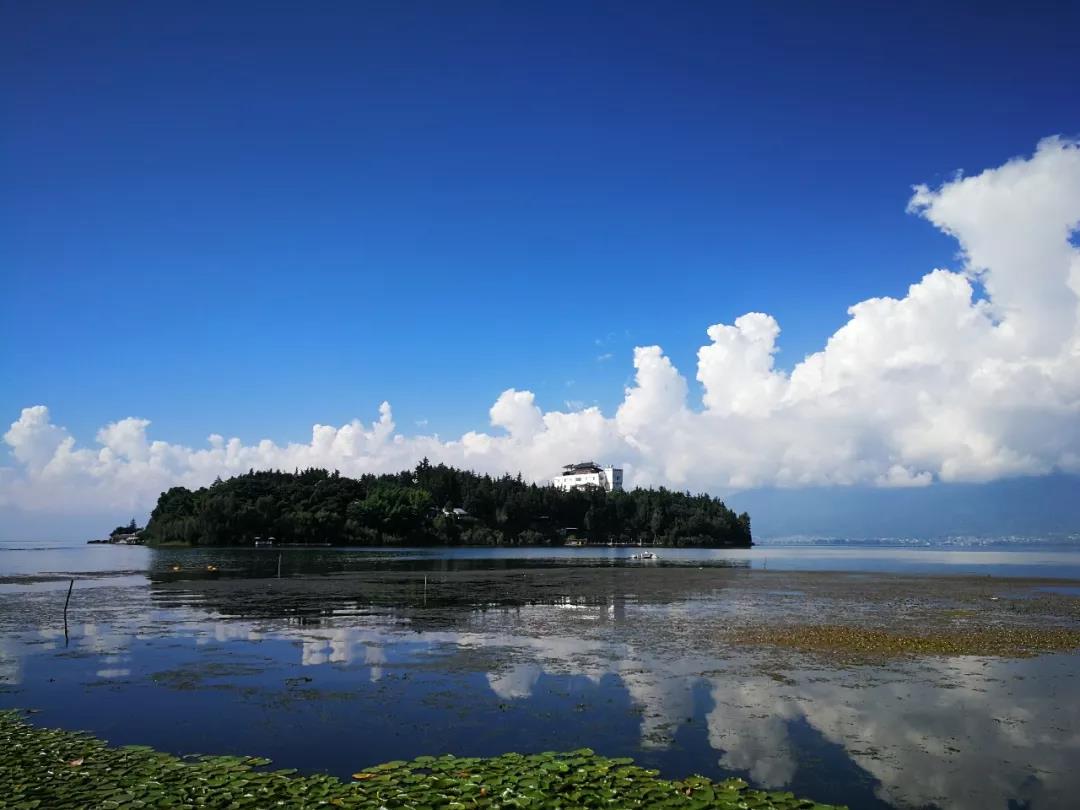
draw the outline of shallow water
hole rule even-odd
[[[278,554],[288,561],[284,570],[293,573],[360,570],[375,565],[444,569],[479,567],[520,567],[524,565],[617,565],[643,550],[636,547],[547,548],[541,547],[388,548],[262,549],[173,549],[151,550],[141,547],[97,545],[65,545],[0,540],[0,579],[6,575],[73,571],[94,572],[163,567],[175,554],[185,564],[195,555],[207,562],[234,566],[251,575],[275,574]],[[1028,577],[1060,577],[1080,580],[1080,537],[1071,541],[1050,543],[964,540],[955,542],[909,541],[905,543],[761,544],[749,549],[714,549],[656,548],[659,559],[641,565],[715,565],[791,571],[849,571]]]
[[[663,551],[655,564],[628,560],[634,549],[281,550],[282,579],[276,550],[160,550],[104,547],[16,550],[11,543],[0,550],[0,706],[40,709],[33,722],[92,731],[116,743],[143,743],[174,752],[250,753],[271,756],[279,766],[348,774],[377,762],[435,752],[476,755],[590,747],[605,755],[630,756],[673,777],[739,775],[753,783],[856,807],[1072,808],[1080,783],[1074,764],[1080,756],[1080,655],[1060,654],[1024,659],[937,657],[884,665],[844,664],[721,643],[711,629],[758,615],[793,615],[829,610],[820,585],[832,575],[794,573],[838,570],[836,591],[889,585],[893,574],[933,573],[944,594],[956,589],[950,573],[1014,577],[1002,583],[1003,600],[1031,574],[1080,580],[1080,555],[1068,549],[985,550],[818,548],[765,548],[735,552]],[[1071,583],[1031,585],[1048,598],[1073,599]],[[62,610],[70,571],[76,579],[65,638]],[[673,569],[660,588],[635,571]]]

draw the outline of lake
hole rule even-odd
[[[590,747],[607,756],[628,756],[669,776],[741,776],[752,784],[857,807],[1072,808],[1080,791],[1080,655],[1067,649],[1014,655],[977,647],[1000,637],[1036,640],[1042,628],[1080,628],[1080,553],[1072,545],[767,545],[740,551],[658,550],[659,561],[632,561],[636,549],[163,549],[99,546],[63,547],[11,542],[0,545],[0,706],[34,709],[33,723],[90,731],[116,744],[139,743],[177,753],[230,753],[268,755],[278,766],[348,775],[374,763],[429,754],[488,755]],[[967,637],[977,653],[900,655],[814,649],[783,635],[784,628],[834,627],[871,640],[882,627],[908,637],[931,627],[962,649]],[[65,633],[63,606],[71,578],[75,580]]]

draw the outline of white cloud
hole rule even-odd
[[[535,397],[532,392],[509,389],[501,394],[489,412],[491,425],[505,429],[513,440],[529,441],[544,429],[543,413],[535,403]]]
[[[505,700],[509,700],[530,697],[543,672],[542,667],[533,663],[523,663],[514,665],[505,670],[487,672],[487,680],[493,692]]]
[[[98,448],[81,447],[40,405],[24,409],[3,438],[11,450],[12,466],[0,469],[0,505],[25,509],[150,508],[161,490],[173,485],[198,486],[251,468],[330,467],[351,474],[407,468],[423,458],[491,472],[518,471],[541,480],[570,459],[592,457],[624,465],[630,483],[724,490],[764,485],[792,486],[867,483],[882,486],[922,486],[935,481],[982,481],[1013,475],[1080,471],[1080,252],[1070,239],[1080,221],[1080,143],[1052,137],[1041,142],[1033,155],[971,177],[958,177],[935,189],[917,185],[908,209],[957,239],[964,265],[957,270],[934,269],[912,285],[903,298],[873,298],[852,305],[847,323],[788,373],[773,367],[781,327],[771,315],[753,312],[707,329],[710,342],[699,349],[696,377],[703,387],[701,402],[691,402],[687,379],[657,345],[634,349],[635,378],[612,416],[595,407],[543,412],[531,391],[506,390],[489,410],[493,432],[470,432],[454,440],[397,434],[389,404],[383,403],[374,424],[314,425],[310,442],[280,445],[267,439],[252,445],[214,435],[199,449],[149,439],[147,419],[127,418],[106,426],[97,435]]]
[[[58,452],[61,445],[70,440],[66,432],[50,423],[48,408],[42,405],[22,409],[20,417],[3,437],[5,441],[11,448],[15,459],[23,464],[29,472],[37,472],[45,468]]]
[[[766,416],[772,411],[778,403],[786,382],[784,376],[773,369],[773,357],[780,328],[775,319],[763,313],[750,313],[737,318],[733,326],[718,324],[709,328],[706,332],[713,342],[698,351],[699,364],[697,378],[705,386],[704,405],[712,413],[719,415],[732,415]]]
[[[755,782],[771,787],[788,786],[797,769],[797,758],[789,742],[788,723],[799,716],[789,703],[776,697],[770,683],[762,679],[756,679],[734,687],[717,684],[713,691],[714,707],[707,717],[709,743],[713,748],[724,752],[720,759],[720,765],[731,770],[749,772]]]

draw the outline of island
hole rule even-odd
[[[87,544],[137,545],[141,545],[145,542],[142,533],[143,529],[138,526],[134,518],[132,518],[129,524],[124,526],[116,526],[105,539],[90,539]]]
[[[723,548],[752,546],[749,514],[737,514],[716,497],[664,489],[606,489],[602,486],[561,487],[526,482],[520,474],[494,477],[423,460],[411,471],[351,478],[331,470],[251,471],[195,490],[176,486],[162,493],[139,539],[150,545],[226,546],[231,545],[642,545]]]

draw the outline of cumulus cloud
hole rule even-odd
[[[528,663],[520,663],[501,671],[492,671],[487,673],[487,680],[493,692],[505,700],[524,698],[531,696],[536,685],[544,671],[538,664]]]
[[[970,177],[959,176],[937,188],[916,186],[907,209],[958,240],[961,267],[928,271],[902,298],[872,298],[850,306],[848,322],[788,373],[773,365],[781,330],[773,316],[754,312],[705,330],[710,341],[698,350],[696,377],[703,394],[693,402],[688,381],[658,345],[634,349],[634,379],[613,415],[592,407],[543,412],[532,392],[509,389],[491,406],[491,432],[469,432],[456,439],[398,434],[388,402],[372,424],[314,425],[310,442],[282,444],[266,440],[250,445],[213,434],[202,449],[150,439],[147,419],[124,418],[99,430],[96,447],[83,447],[39,405],[24,409],[4,436],[12,461],[0,474],[0,504],[22,508],[147,508],[168,485],[196,486],[249,469],[323,466],[351,474],[409,468],[422,457],[492,473],[511,471],[542,480],[569,459],[593,457],[624,466],[630,484],[726,490],[768,485],[788,486],[870,484],[887,487],[923,486],[936,481],[984,481],[1007,476],[1080,471],[1080,253],[1073,238],[1080,219],[1080,143],[1049,137],[1032,154]]]

